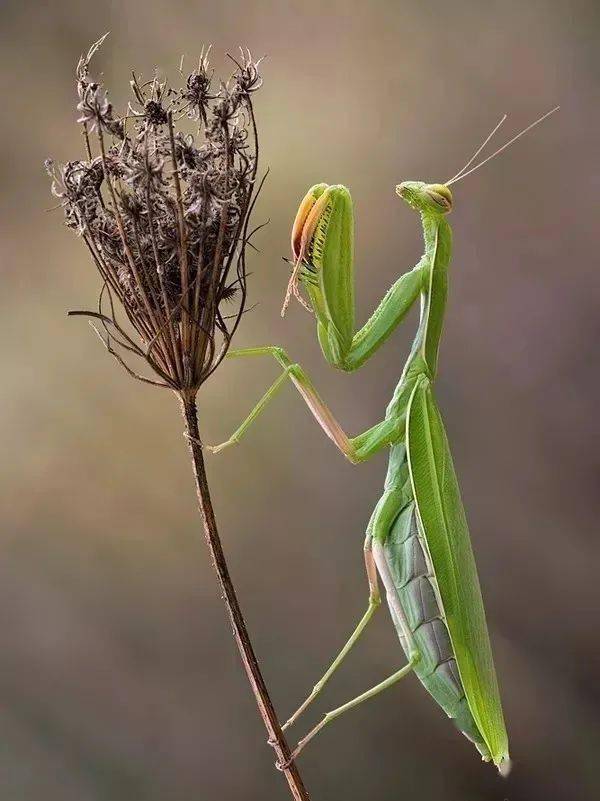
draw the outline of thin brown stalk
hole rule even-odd
[[[198,429],[196,404],[194,398],[182,397],[182,411],[185,424],[185,432],[192,460],[198,500],[203,523],[205,539],[228,613],[235,638],[246,673],[269,738],[277,755],[278,764],[286,767],[282,769],[293,797],[297,801],[309,801],[309,796],[295,763],[289,763],[291,751],[283,734],[272,702],[258,663],[230,574],[218,531],[209,489]]]

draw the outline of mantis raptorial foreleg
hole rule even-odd
[[[320,426],[343,454],[353,463],[358,463],[368,459],[381,449],[398,441],[404,434],[404,418],[400,416],[387,417],[366,431],[354,437],[349,437],[317,392],[307,374],[299,364],[293,362],[282,348],[273,346],[233,350],[228,353],[228,358],[235,358],[257,356],[271,356],[284,368],[284,372],[279,376],[228,440],[216,446],[205,445],[210,451],[217,453],[230,446],[238,443],[251,425],[274,397],[287,378],[292,381]]]

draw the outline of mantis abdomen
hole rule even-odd
[[[464,691],[444,614],[440,603],[436,580],[425,542],[419,531],[415,502],[411,501],[399,513],[383,545],[383,552],[389,573],[386,589],[389,597],[395,593],[404,613],[420,656],[414,668],[416,674],[426,689],[454,722],[458,729],[473,742],[484,758],[489,758],[489,751],[481,736],[471,713]],[[409,657],[410,650],[402,629],[402,625],[394,608],[395,604],[390,602],[390,613],[404,650]]]

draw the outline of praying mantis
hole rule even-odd
[[[306,372],[279,347],[267,346],[229,351],[228,357],[271,356],[284,370],[227,442],[207,447],[215,453],[238,442],[288,379],[294,384],[318,423],[346,458],[356,464],[366,461],[382,449],[390,448],[385,487],[367,525],[364,554],[369,593],[367,609],[341,651],[306,699],[282,727],[287,730],[315,700],[361,636],[381,603],[379,580],[384,588],[390,613],[408,662],[379,684],[328,713],[297,745],[290,758],[295,759],[310,740],[333,720],[414,672],[430,695],[474,745],[484,761],[492,761],[504,775],[510,767],[508,741],[480,587],[466,519],[444,425],[433,393],[447,294],[453,234],[446,218],[454,203],[451,185],[474,172],[559,108],[542,116],[477,165],[471,166],[504,121],[506,114],[460,171],[443,184],[407,180],[396,187],[397,194],[420,215],[425,251],[415,267],[397,279],[363,327],[355,332],[354,313],[353,205],[349,191],[342,185],[317,184],[310,189],[300,204],[292,229],[293,268],[282,311],[283,316],[293,295],[316,317],[318,340],[327,363],[345,372],[357,371],[384,343],[419,299],[420,320],[410,353],[383,419],[358,436],[349,437],[317,392]]]

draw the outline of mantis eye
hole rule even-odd
[[[445,212],[451,211],[453,203],[453,199],[451,191],[445,184],[429,184],[424,190],[430,200],[431,200]]]

